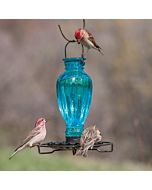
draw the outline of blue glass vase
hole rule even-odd
[[[62,60],[64,60],[65,68],[65,72],[58,77],[56,86],[57,94],[57,98],[59,109],[64,120],[66,124],[66,129],[65,134],[67,142],[72,140],[70,139],[74,139],[71,141],[76,141],[80,138],[82,133],[84,129],[84,123],[86,119],[89,112],[92,96],[92,80],[84,70],[85,61],[84,63],[85,58],[77,57],[74,57],[70,58],[66,58]]]

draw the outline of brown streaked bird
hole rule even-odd
[[[95,41],[95,40],[92,34],[88,31],[84,29],[79,28],[79,30],[78,28],[75,32],[75,37],[78,43],[80,43],[86,47],[87,47],[87,51],[92,48],[99,51],[100,53],[104,55],[103,50]]]
[[[100,129],[97,129],[95,125],[92,127],[90,127],[86,128],[82,134],[80,141],[80,148],[76,154],[77,155],[81,155],[85,157],[87,156],[89,148],[91,148],[92,149],[95,143],[101,141],[102,138],[101,133],[99,130]]]
[[[30,147],[31,148],[39,144],[40,144],[40,142],[44,140],[46,135],[46,124],[45,126],[46,120],[44,118],[40,118],[36,121],[35,126],[35,127],[29,134],[19,147],[16,148],[14,152],[9,158],[10,159],[18,152],[22,150],[27,147]]]

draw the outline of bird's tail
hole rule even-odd
[[[100,47],[99,46],[98,50],[103,56],[104,54],[103,49]]]
[[[24,144],[22,145],[15,149],[15,150],[11,156],[10,155],[9,160],[13,158],[11,157],[14,157],[16,153],[20,151],[26,147],[26,144]]]
[[[79,149],[76,154],[76,156],[80,156],[87,157],[87,154],[88,150],[86,149]]]
[[[83,157],[87,157],[88,156],[88,152],[89,148],[92,149],[93,149],[93,148],[95,141],[93,138],[91,141],[85,142],[86,143],[82,146],[80,148],[76,154],[77,155],[82,155]]]
[[[85,146],[87,147],[82,147],[77,151],[76,155],[78,156],[82,155],[83,157],[87,157],[88,155],[88,150],[90,146]]]

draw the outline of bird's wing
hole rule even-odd
[[[33,137],[38,135],[39,133],[40,135],[40,128],[34,128],[29,134],[23,141],[21,145],[14,150],[16,151],[17,150],[24,145],[33,138]]]
[[[94,38],[90,32],[86,30],[89,36],[89,38],[88,39],[93,43],[96,48],[103,49],[98,45],[96,44],[98,43],[96,43]]]
[[[38,135],[39,133],[40,135],[40,128],[37,127],[33,129],[26,138],[23,142],[24,144],[31,140],[33,137]]]

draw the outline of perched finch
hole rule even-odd
[[[14,152],[10,157],[9,159],[10,159],[18,152],[27,147],[31,147],[30,148],[34,146],[39,144],[39,143],[45,139],[46,133],[46,125],[45,127],[46,120],[44,118],[40,118],[36,121],[35,126],[35,128],[31,131],[27,137],[20,146],[16,148]]]
[[[93,127],[86,128],[83,133],[80,140],[80,148],[76,154],[77,155],[81,155],[85,157],[86,157],[89,149],[90,148],[92,149],[95,143],[101,141],[102,137],[100,131],[96,128],[95,124]]]
[[[75,37],[78,43],[80,43],[86,47],[87,47],[87,51],[92,48],[99,51],[102,55],[103,53],[104,55],[103,50],[100,46],[96,44],[95,40],[91,33],[84,29],[79,28],[79,30],[78,28],[75,32]]]

